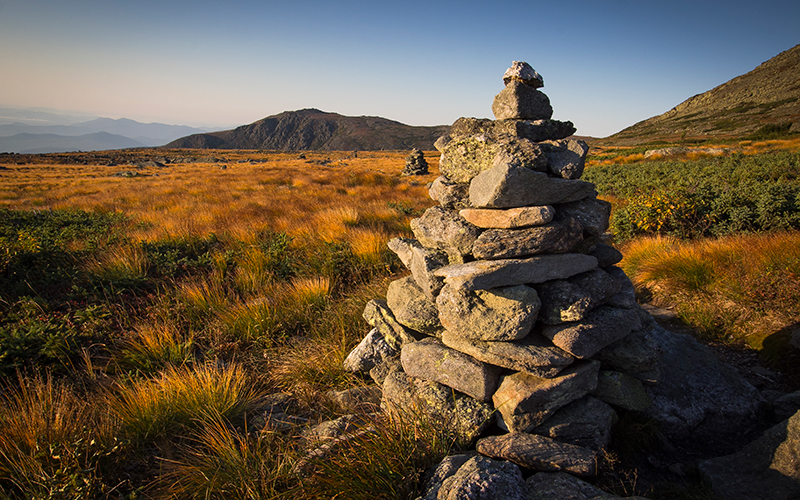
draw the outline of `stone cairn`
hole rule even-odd
[[[428,175],[428,165],[421,150],[414,148],[406,159],[404,168],[401,173],[401,176],[424,175]]]
[[[623,256],[605,241],[611,205],[597,198],[593,184],[580,180],[588,147],[583,141],[567,138],[576,132],[572,123],[553,120],[549,98],[540,91],[544,79],[526,63],[514,62],[502,78],[506,86],[494,99],[492,110],[497,120],[461,118],[452,125],[450,134],[437,140],[441,175],[430,185],[429,196],[440,203],[410,222],[415,239],[395,238],[388,243],[412,274],[389,284],[385,301],[373,300],[365,307],[364,318],[373,328],[343,363],[348,372],[367,372],[382,389],[382,407],[388,412],[425,412],[452,428],[464,441],[475,442],[478,455],[465,456],[458,467],[448,464],[450,476],[460,467],[500,458],[501,469],[509,461],[533,471],[558,471],[576,476],[594,475],[598,454],[608,443],[618,409],[644,411],[653,403],[644,387],[658,382],[661,348],[652,338],[654,320],[637,304],[631,282],[617,265]],[[428,492],[427,498],[451,498],[442,493]]]

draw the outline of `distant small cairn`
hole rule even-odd
[[[428,175],[428,164],[424,157],[423,153],[421,150],[414,148],[406,159],[405,166],[400,176],[424,175]]]

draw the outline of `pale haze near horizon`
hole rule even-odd
[[[42,107],[114,118],[197,126],[237,126],[288,110],[311,108],[353,116],[380,116],[411,125],[449,125],[460,116],[491,117],[491,100],[502,88],[502,74],[514,59],[526,61],[542,74],[556,119],[573,121],[580,135],[605,137],[644,119],[660,114],[685,100],[747,72],[781,52],[800,43],[800,2],[767,0],[760,2],[645,1],[505,2],[407,2],[231,1],[223,3],[200,1],[0,0],[0,107]]]

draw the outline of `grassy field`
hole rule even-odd
[[[125,162],[101,161],[96,153],[0,158],[0,291],[0,498],[414,498],[422,470],[461,445],[446,429],[422,415],[383,417],[362,412],[361,429],[324,459],[313,460],[302,477],[294,471],[310,444],[302,431],[315,423],[353,412],[334,403],[328,392],[370,383],[342,371],[343,357],[369,330],[361,315],[367,300],[383,297],[389,282],[406,272],[385,244],[392,236],[410,236],[409,221],[433,204],[425,186],[438,175],[438,153],[427,152],[430,176],[400,177],[407,152],[313,152],[306,154],[248,151],[172,151],[128,151]],[[798,145],[789,141],[737,143],[735,154],[688,153],[676,158],[644,160],[644,150],[608,148],[594,152],[585,175],[614,206],[612,228],[626,257],[622,264],[646,299],[673,308],[706,339],[760,349],[778,367],[790,372],[797,361],[782,355],[800,318],[798,207]],[[611,449],[598,482],[612,492],[670,498],[665,492],[637,490],[635,472],[616,462]],[[146,161],[158,156],[176,160],[161,166]],[[726,176],[728,189],[720,189],[717,175]],[[705,181],[691,186],[677,178]]]
[[[367,300],[381,297],[401,266],[385,244],[392,236],[410,236],[408,221],[434,202],[428,198],[426,184],[437,176],[438,155],[428,154],[431,173],[428,177],[399,177],[407,152],[307,153],[304,160],[291,153],[227,152],[215,161],[186,160],[165,165],[97,165],[74,154],[70,163],[5,162],[0,189],[0,370],[3,403],[0,410],[0,495],[15,498],[193,498],[273,498],[299,494],[305,498],[330,498],[337,489],[350,498],[375,498],[380,472],[364,477],[381,459],[385,462],[382,491],[389,497],[403,497],[416,488],[416,475],[455,444],[447,432],[419,420],[374,422],[384,439],[361,438],[366,454],[342,447],[340,461],[312,463],[311,473],[300,482],[291,467],[304,453],[300,432],[308,425],[344,414],[325,393],[367,383],[342,371],[342,359],[369,329],[360,315]],[[279,425],[268,418],[277,396],[294,420]],[[343,472],[338,482],[319,472],[332,462]]]

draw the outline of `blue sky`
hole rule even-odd
[[[0,107],[45,107],[110,117],[200,126],[245,124],[282,111],[313,107],[342,114],[382,116],[412,125],[448,125],[461,116],[490,117],[492,99],[502,88],[502,74],[514,59],[528,61],[543,77],[557,119],[574,121],[579,134],[602,137],[667,110],[695,94],[709,90],[800,43],[800,4],[797,0],[725,1],[492,1],[379,1],[229,0],[224,2],[167,0],[0,0]]]

